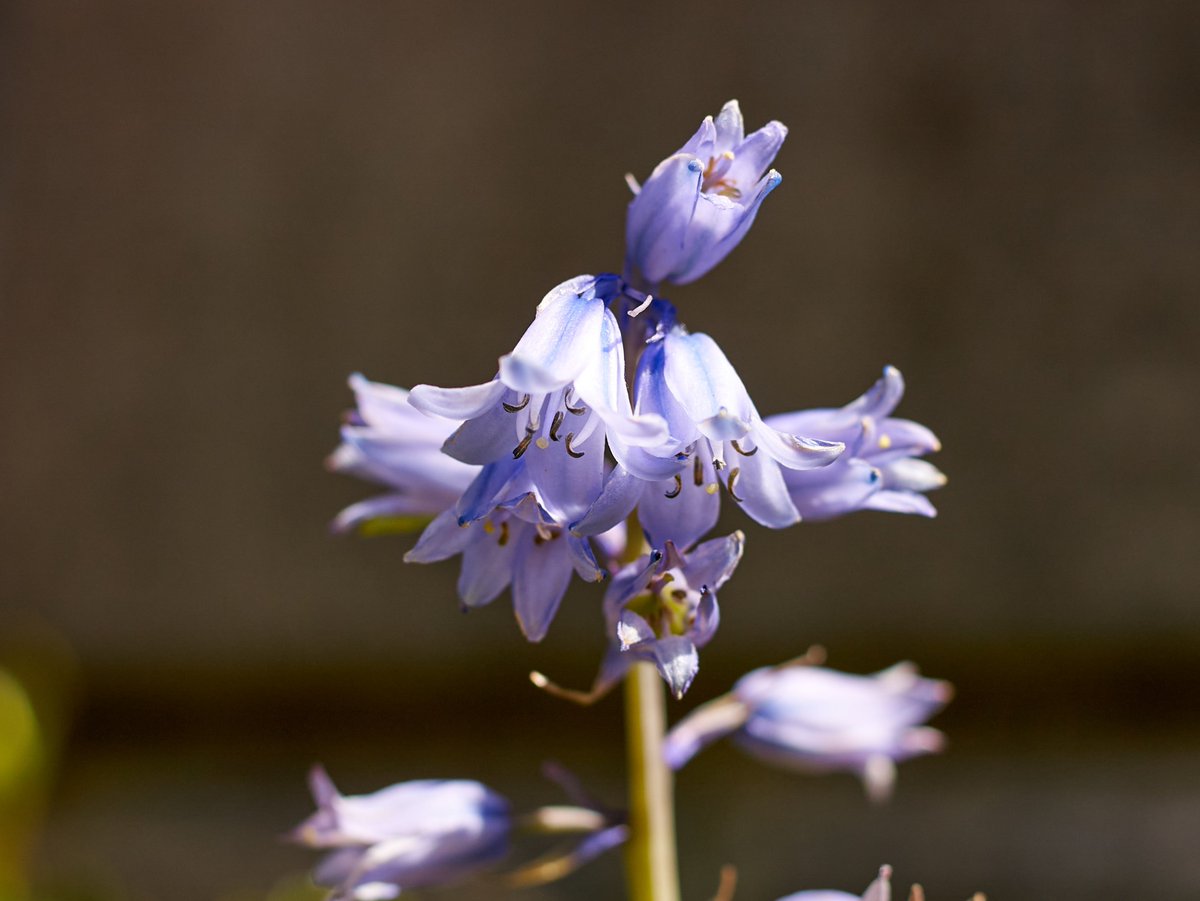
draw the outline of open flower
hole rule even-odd
[[[488,604],[511,586],[515,614],[523,633],[531,642],[543,639],[568,587],[573,570],[586,581],[599,581],[604,577],[586,540],[568,532],[539,505],[531,491],[526,490],[477,517],[462,522],[457,508],[451,508],[435,518],[405,557],[406,562],[428,563],[444,560],[461,553],[463,557],[457,592],[466,610]]]
[[[766,423],[775,428],[842,442],[848,449],[833,465],[814,472],[785,472],[784,477],[791,500],[804,518],[812,521],[832,518],[864,508],[934,517],[937,511],[923,494],[946,484],[946,478],[933,464],[918,458],[941,449],[940,442],[928,428],[912,421],[889,416],[904,396],[904,382],[899,370],[889,365],[879,380],[858,399],[839,409],[814,409],[766,417]]]
[[[293,841],[330,852],[315,868],[314,881],[333,890],[333,901],[380,901],[396,897],[404,890],[457,882],[499,861],[506,854],[512,823],[508,801],[480,783],[466,780],[424,780],[401,783],[364,796],[341,796],[323,768],[317,766],[310,772],[310,785],[318,810],[291,833]]]
[[[697,709],[672,729],[666,740],[665,752],[669,765],[678,769],[707,744],[729,734],[742,749],[765,762],[801,771],[822,772],[845,770],[860,774],[872,798],[886,798],[894,781],[894,762],[940,750],[944,741],[940,731],[921,725],[948,702],[952,690],[948,683],[920,677],[912,664],[902,663],[870,676],[851,675],[819,667],[792,664],[755,670],[739,680],[731,693]]]
[[[459,503],[459,519],[464,524],[487,514],[501,500],[519,469],[525,471],[541,506],[557,521],[571,522],[581,517],[600,494],[605,474],[604,457],[605,441],[618,461],[628,457],[627,449],[658,445],[666,439],[665,425],[659,417],[633,415],[624,375],[624,354],[619,324],[606,306],[622,289],[616,276],[579,276],[556,287],[542,300],[534,320],[512,352],[500,359],[498,376],[491,382],[463,388],[446,389],[422,384],[411,391],[409,401],[422,412],[465,422],[444,443],[445,454],[464,463],[484,466],[469,492],[469,504]]]
[[[478,467],[459,462],[441,453],[441,445],[461,422],[423,415],[409,404],[407,390],[370,381],[356,373],[348,381],[356,396],[357,409],[349,413],[341,431],[342,443],[327,460],[329,469],[388,486],[388,493],[354,504],[341,512],[333,522],[334,531],[345,532],[355,528],[385,530],[389,525],[423,523],[452,506],[478,473]]]
[[[861,896],[834,890],[810,890],[792,894],[778,901],[891,901],[891,890],[890,879],[892,870],[890,866],[884,865],[880,869],[877,877],[868,887]]]
[[[687,548],[712,528],[718,516],[721,488],[758,523],[778,529],[798,522],[801,516],[790,498],[781,469],[815,470],[831,464],[845,448],[841,442],[799,437],[764,423],[738,374],[713,339],[702,333],[690,334],[678,324],[666,327],[664,337],[647,345],[639,361],[636,384],[636,413],[666,420],[671,439],[656,448],[637,449],[613,471],[602,496],[584,518],[571,526],[579,534],[593,534],[611,527],[636,506],[639,519],[653,546],[661,547],[669,540]],[[640,473],[625,473],[627,463],[637,464]],[[646,474],[659,474],[658,480],[647,480]]]
[[[661,162],[640,188],[629,178],[636,194],[628,209],[626,228],[626,277],[651,287],[665,281],[680,284],[694,281],[715,266],[739,243],[749,229],[763,200],[783,179],[775,170],[766,171],[786,138],[787,128],[775,120],[747,137],[737,100],[728,101],[715,120],[707,116],[696,133],[679,151]]]

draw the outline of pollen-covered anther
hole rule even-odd
[[[571,405],[571,391],[568,391],[566,396],[564,398],[564,406],[566,411],[574,415],[583,415],[588,409],[582,404],[577,407]]]
[[[549,432],[550,439],[556,442],[560,440],[557,433],[563,422],[566,414],[561,410],[555,413]]]
[[[748,451],[743,449],[736,439],[729,442],[733,448],[738,454],[749,457],[758,452],[758,447],[756,446],[752,449]]]
[[[527,429],[526,435],[513,450],[513,458],[518,459],[527,451],[530,444],[533,440],[534,432],[532,429]]]
[[[518,404],[510,404],[507,402],[502,402],[502,405],[505,410],[510,413],[516,413],[526,408],[530,402],[530,394],[526,393]]]
[[[675,498],[682,492],[682,478],[678,473],[674,475],[675,487],[671,490],[665,492],[664,496],[668,498]]]
[[[735,488],[737,478],[740,474],[740,468],[736,467],[731,469],[728,475],[726,485],[728,492],[733,499],[738,502],[742,502],[743,498],[737,495]]]

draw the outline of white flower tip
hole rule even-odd
[[[734,98],[725,103],[722,108],[722,112],[728,110],[740,114],[740,105],[738,100]]]
[[[641,189],[640,185],[632,173],[626,173],[624,177],[626,183],[633,195],[636,196],[640,193]]]
[[[619,622],[617,626],[617,636],[620,642],[622,651],[626,651],[632,646],[641,640],[637,630],[624,622]]]
[[[931,727],[918,727],[910,730],[903,736],[902,743],[905,749],[921,753],[937,753],[943,751],[946,745],[945,734]]]
[[[537,671],[531,671],[529,675],[529,679],[534,686],[540,689],[545,689],[549,684],[549,679],[543,674]]]

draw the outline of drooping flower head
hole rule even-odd
[[[924,493],[943,486],[947,479],[933,464],[918,458],[940,449],[940,442],[928,428],[915,422],[890,416],[904,395],[904,380],[899,370],[889,365],[879,380],[858,399],[839,409],[813,409],[766,417],[766,423],[772,427],[845,443],[847,450],[833,465],[814,472],[785,472],[784,477],[791,500],[804,518],[813,521],[827,519],[865,508],[933,517],[937,512]]]
[[[333,890],[332,901],[382,901],[396,897],[404,890],[457,882],[486,868],[506,856],[512,822],[508,801],[478,782],[463,780],[424,780],[401,783],[368,795],[342,796],[321,766],[313,768],[309,781],[318,810],[291,833],[293,841],[330,852],[314,871],[314,881]]]
[[[921,725],[948,702],[952,690],[947,682],[922,678],[911,664],[902,663],[870,676],[857,676],[815,666],[787,665],[756,670],[740,679],[730,694],[696,710],[671,730],[666,742],[666,759],[674,769],[682,766],[704,746],[728,734],[744,750],[765,762],[800,771],[821,772],[844,770],[860,774],[872,798],[886,798],[894,781],[894,762],[940,750],[944,738],[937,730]]]
[[[659,339],[647,344],[639,361],[635,388],[637,413],[665,420],[671,438],[656,448],[635,449],[626,462],[638,464],[641,478],[627,478],[620,465],[606,485],[603,497],[572,529],[581,535],[606,530],[635,507],[652,546],[661,547],[669,540],[687,548],[711,529],[717,520],[722,489],[758,523],[778,529],[799,522],[800,516],[790,498],[781,469],[809,470],[829,466],[844,450],[842,442],[800,437],[765,424],[738,374],[714,340],[704,333],[692,334],[667,319]]]
[[[739,243],[749,229],[764,198],[783,180],[779,173],[769,168],[787,135],[787,128],[775,120],[747,137],[738,101],[730,100],[715,119],[707,116],[696,133],[679,151],[661,162],[640,189],[630,180],[637,193],[628,209],[626,228],[626,278],[647,288],[665,282],[683,284],[693,281],[712,269]]]

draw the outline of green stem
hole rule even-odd
[[[630,669],[625,681],[626,736],[629,779],[629,822],[630,834],[625,856],[630,901],[679,901],[680,893],[677,869],[672,774],[663,759],[663,742],[665,730],[665,689],[653,664],[638,661]]]

